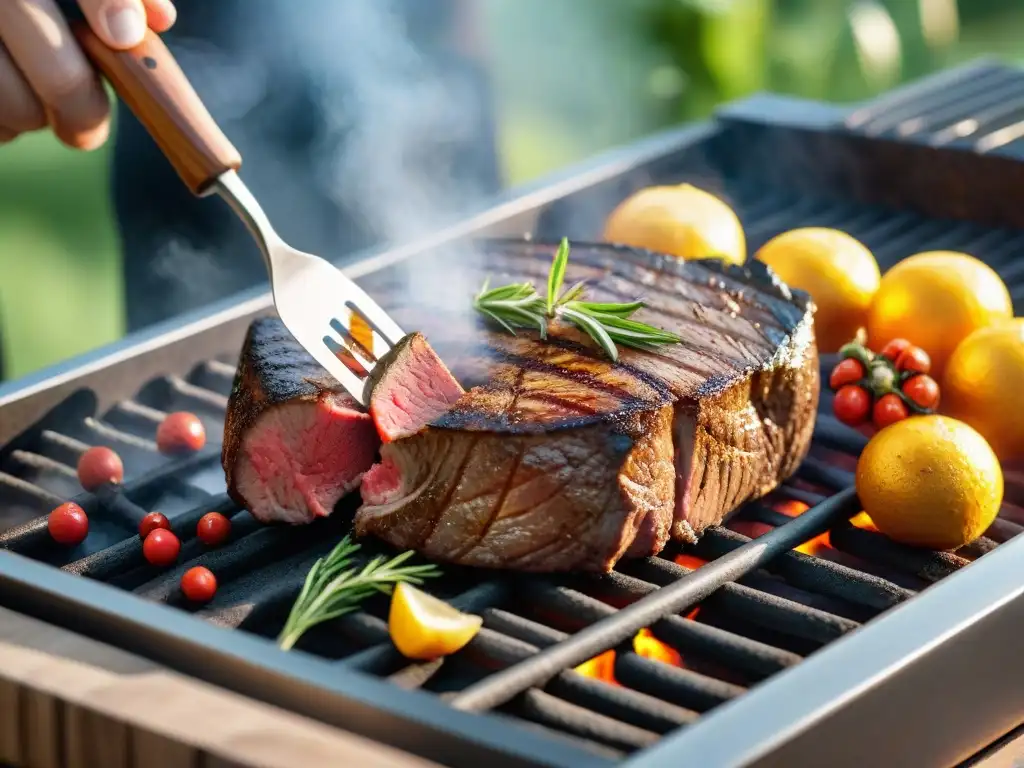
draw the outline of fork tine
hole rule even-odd
[[[334,318],[330,322],[330,326],[338,333],[342,340],[341,346],[345,353],[349,355],[368,373],[375,367],[377,359],[370,350],[366,349],[338,319]]]
[[[326,342],[331,337],[326,337],[313,344],[308,344],[309,339],[299,341],[307,348],[318,363],[332,376],[358,401],[364,406],[368,406],[368,394],[366,390],[366,372],[358,373],[351,369],[342,358],[333,352]],[[342,349],[347,355],[348,350]]]
[[[406,334],[384,310],[353,282],[345,305],[350,311],[358,313],[387,343],[388,347],[393,347]]]

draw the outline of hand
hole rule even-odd
[[[55,0],[0,0],[0,145],[24,133],[50,126],[58,138],[70,147],[89,150],[101,146],[109,134],[109,102],[96,73],[77,44]],[[176,12],[171,0],[77,0],[90,26],[107,45],[117,49],[129,49],[142,42],[147,26],[161,33],[174,23]]]

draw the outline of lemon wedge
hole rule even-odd
[[[398,584],[394,590],[389,611],[389,633],[394,644],[405,657],[415,659],[431,659],[452,654],[464,647],[477,633],[482,625],[482,617],[463,613],[441,600],[404,582]]]

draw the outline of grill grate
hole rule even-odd
[[[1024,518],[1014,507],[964,556],[913,551],[851,524],[851,465],[865,438],[828,416],[829,398],[824,396],[811,456],[792,481],[767,500],[753,504],[726,526],[713,528],[694,546],[628,564],[606,577],[498,577],[481,582],[456,568],[432,588],[462,609],[482,614],[486,627],[467,649],[445,662],[409,663],[389,643],[382,600],[313,633],[299,646],[352,670],[385,678],[399,687],[429,690],[463,711],[495,711],[606,757],[619,757],[652,744],[660,735],[682,727],[929,586],[1020,531]],[[85,577],[106,581],[146,599],[187,609],[178,592],[179,575],[198,562],[212,568],[222,585],[216,600],[196,613],[215,624],[273,637],[310,566],[344,530],[346,514],[300,528],[263,528],[225,496],[217,444],[182,460],[168,461],[157,456],[152,436],[163,414],[183,408],[199,414],[211,436],[219,436],[234,368],[214,360],[181,377],[167,377],[103,414],[59,412],[5,459],[0,476],[0,504],[7,514],[25,517],[0,535],[2,546]],[[780,231],[798,225],[838,226],[863,240],[886,266],[922,248],[949,248],[974,252],[999,268],[1018,301],[1024,286],[1024,272],[1010,261],[1024,234],[938,221],[848,203],[801,199],[740,186],[731,198],[742,215],[753,248]],[[90,444],[109,444],[122,454],[129,479],[121,494],[77,495],[99,533],[70,554],[50,543],[41,514],[76,491],[73,463]],[[163,510],[184,543],[179,566],[165,571],[146,564],[133,530],[141,510]],[[212,509],[232,517],[233,540],[223,548],[205,552],[193,533],[198,518]],[[639,655],[629,641],[641,627],[683,659],[680,667]],[[568,670],[611,649],[608,680],[589,678]],[[825,558],[790,550],[828,530],[830,547]],[[795,520],[777,509],[781,501],[814,505]],[[766,547],[754,555],[747,533],[762,533]],[[1024,497],[1024,488],[1012,487],[1008,497]],[[679,614],[697,606],[693,619]]]
[[[1024,477],[1006,472],[1006,502],[999,518],[980,540],[952,555],[904,548],[862,525],[851,489],[853,467],[866,438],[830,417],[831,395],[823,392],[811,453],[794,478],[766,499],[748,505],[726,525],[712,528],[692,547],[671,546],[658,557],[623,563],[610,575],[543,576],[484,573],[449,567],[428,589],[461,608],[484,616],[484,629],[463,651],[443,661],[411,662],[400,656],[388,640],[385,599],[370,600],[364,609],[310,631],[298,647],[323,661],[318,675],[357,673],[432,695],[436,706],[468,713],[477,721],[516,725],[500,751],[522,750],[519,765],[606,763],[649,747],[668,733],[698,727],[705,715],[909,599],[1020,533],[1024,522]],[[76,392],[0,453],[0,547],[92,580],[105,582],[153,603],[166,604],[218,626],[273,639],[311,564],[344,533],[355,502],[348,499],[332,517],[298,528],[261,526],[226,496],[218,444],[234,372],[233,361],[219,358],[144,384],[133,396],[99,412],[89,392]],[[664,181],[687,181],[719,191],[741,215],[751,253],[779,232],[798,226],[829,226],[847,231],[871,248],[883,269],[922,249],[969,251],[994,267],[1008,284],[1019,315],[1024,301],[1024,232],[818,194],[720,170],[703,156],[669,166]],[[959,145],[967,138],[980,143],[1024,117],[1024,74],[983,63],[856,111],[845,121],[849,131],[865,136]],[[198,454],[173,461],[157,455],[154,429],[167,412],[190,409],[202,418],[212,443]],[[73,467],[88,445],[111,445],[124,459],[127,481],[120,493],[81,494]],[[608,209],[593,200],[556,201],[541,215],[535,231],[539,237],[594,237],[593,225]],[[163,511],[184,543],[177,567],[158,570],[145,562],[135,530],[141,513]],[[87,542],[69,552],[50,542],[44,513],[70,496],[87,509],[92,526]],[[221,584],[215,600],[198,610],[185,604],[177,590],[181,573],[198,563],[212,568]],[[196,522],[209,510],[232,517],[232,540],[208,552],[194,537]],[[525,728],[545,745],[560,744],[564,760],[519,744]],[[647,169],[628,178],[631,186],[660,182],[661,176]],[[950,142],[943,138],[972,118],[979,128]],[[364,558],[384,550],[376,543],[364,542]],[[822,358],[825,375],[836,360]]]

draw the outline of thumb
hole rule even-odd
[[[123,50],[137,46],[143,41],[147,28],[147,16],[142,0],[79,0],[79,4],[91,28],[102,41],[112,48]]]

